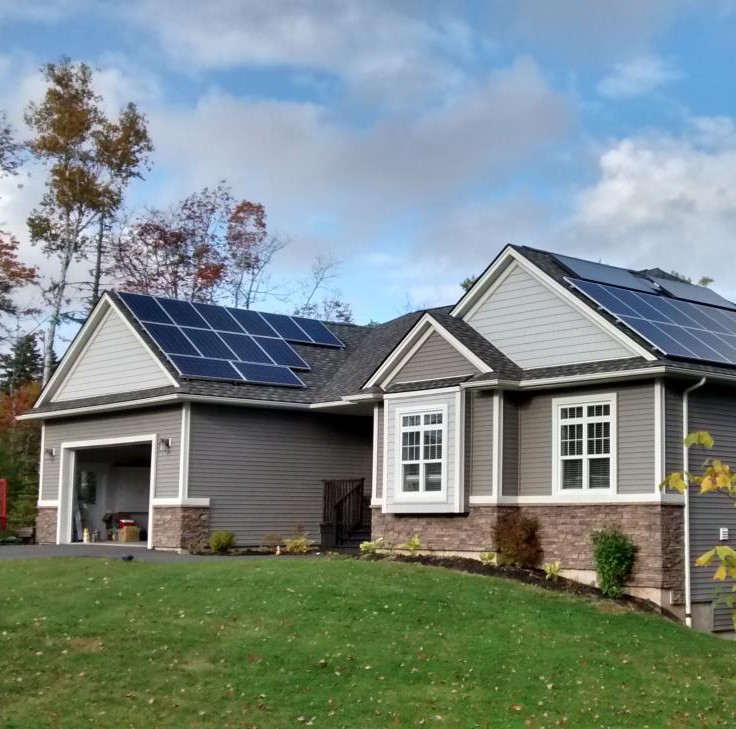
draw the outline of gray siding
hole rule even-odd
[[[54,500],[58,498],[60,455],[61,444],[65,442],[90,440],[154,434],[171,439],[171,450],[167,453],[157,453],[156,483],[155,494],[156,498],[174,498],[178,496],[182,413],[181,406],[162,409],[150,409],[122,414],[111,414],[92,417],[83,417],[59,421],[47,421],[45,425],[44,448],[55,448],[57,453],[53,459],[43,453],[43,480],[40,499]]]
[[[716,493],[701,495],[693,488],[691,500],[690,532],[692,561],[691,586],[693,602],[710,602],[719,590],[725,592],[725,583],[716,583],[712,581],[713,568],[703,568],[693,565],[698,556],[717,544],[726,545],[736,548],[736,510],[730,500],[724,494]],[[703,461],[709,457],[719,458],[732,466],[736,465],[736,395],[732,390],[706,386],[689,395],[689,432],[707,430],[715,440],[715,447],[710,451],[694,446],[690,451],[690,470],[700,474]],[[714,608],[714,630],[733,630],[728,606],[716,604]],[[729,527],[729,541],[719,542],[719,527]]]
[[[463,375],[476,374],[478,370],[440,335],[434,331],[412,357],[399,371],[393,379],[394,383],[408,382],[448,378]]]
[[[503,438],[502,445],[503,453],[501,494],[506,495],[519,495],[519,428],[520,422],[518,401],[513,394],[506,392],[504,396],[503,419]]]
[[[634,354],[573,306],[516,264],[512,264],[511,271],[508,275],[477,311],[467,318],[468,323],[523,368],[532,368],[630,357]]]
[[[507,406],[504,416],[504,495],[540,496],[551,495],[553,458],[552,450],[553,434],[552,400],[556,397],[589,393],[617,392],[618,425],[618,494],[652,493],[654,489],[654,386],[652,382],[614,388],[590,388],[550,392],[536,395],[506,394]],[[521,476],[514,479],[511,462],[514,456],[514,429],[518,434],[516,445],[518,456],[516,471]],[[518,406],[518,422],[515,418]]]
[[[83,350],[76,364],[51,400],[63,401],[165,386],[172,384],[150,352],[141,344],[117,312],[111,309],[109,314],[92,335],[87,347]]]
[[[210,528],[233,531],[240,545],[261,545],[265,534],[276,533],[287,539],[302,527],[314,541],[318,541],[323,505],[323,480],[366,478],[366,494],[370,495],[372,463],[372,418],[356,417],[285,411],[219,407],[193,405],[191,415],[189,497],[210,499]]]
[[[682,401],[683,384],[667,382],[665,388],[665,472],[669,473],[682,470],[683,442]]]
[[[376,450],[377,458],[377,468],[375,493],[377,498],[383,498],[383,480],[384,450],[384,406],[382,404],[378,406],[378,418],[376,436],[376,441],[373,446]]]
[[[466,493],[472,496],[490,496],[493,492],[493,394],[489,392],[468,392],[466,403],[466,432],[465,436],[466,452]]]

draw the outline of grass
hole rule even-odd
[[[127,563],[79,558],[9,562],[0,565],[0,727],[302,727],[583,727],[675,727],[736,725],[735,644],[698,634],[659,618],[623,610],[612,603],[586,601],[505,581],[411,564],[320,560],[221,560],[192,564]]]

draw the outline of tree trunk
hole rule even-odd
[[[99,220],[99,225],[96,244],[96,250],[95,263],[93,273],[93,279],[92,292],[90,302],[90,312],[98,303],[100,295],[100,287],[102,272],[101,270],[102,264],[104,236],[105,216],[101,212]]]
[[[68,271],[72,258],[71,253],[67,247],[62,260],[62,266],[60,278],[52,299],[52,308],[46,333],[44,348],[43,377],[42,384],[46,385],[51,375],[51,370],[54,358],[54,345],[62,309],[67,281]]]

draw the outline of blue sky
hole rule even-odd
[[[390,319],[410,308],[451,303],[460,295],[458,281],[482,270],[508,241],[635,267],[663,266],[696,277],[709,273],[721,291],[735,296],[733,234],[736,227],[736,3],[732,1],[658,0],[638,1],[517,0],[513,2],[352,1],[133,0],[123,3],[62,0],[45,2],[0,0],[0,102],[22,132],[22,108],[42,92],[38,65],[65,55],[99,67],[98,84],[112,111],[130,98],[147,114],[156,149],[153,172],[131,190],[131,205],[166,205],[188,193],[226,178],[239,196],[265,203],[271,228],[290,239],[275,274],[292,287],[318,253],[341,259],[340,276],[332,283],[352,304],[358,321]],[[0,187],[0,221],[24,240],[24,219],[39,197],[43,178],[31,167],[21,189],[6,180]],[[52,271],[36,250],[25,248],[26,257]],[[271,301],[267,307],[281,310],[289,304]]]

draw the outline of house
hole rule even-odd
[[[507,246],[455,306],[412,313],[376,327],[358,327],[118,293],[106,294],[85,324],[28,417],[44,421],[38,527],[39,540],[65,543],[79,538],[83,521],[122,511],[144,527],[148,547],[181,548],[217,529],[232,530],[241,545],[255,545],[298,528],[326,543],[347,539],[360,522],[363,492],[370,503],[372,535],[398,545],[418,534],[423,549],[474,555],[493,548],[493,532],[499,516],[514,510],[537,518],[545,561],[560,560],[565,575],[587,582],[595,580],[590,534],[601,526],[616,525],[634,539],[639,551],[627,591],[651,600],[705,630],[731,630],[730,611],[716,602],[709,572],[693,566],[696,556],[718,541],[736,546],[736,513],[725,496],[666,493],[658,487],[667,472],[699,465],[705,454],[682,448],[683,433],[709,429],[717,443],[714,453],[736,463],[736,306],[708,288],[690,285],[658,269],[631,271],[520,246]]]

